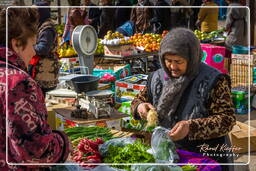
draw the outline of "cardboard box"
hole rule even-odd
[[[131,75],[131,69],[130,64],[99,64],[98,66],[97,64],[93,70],[93,75],[100,77],[101,77],[106,73],[108,73],[116,77],[116,80],[118,80],[126,77]]]
[[[68,128],[78,126],[91,126],[108,127],[113,128],[119,130],[121,130],[120,124],[121,126],[121,121],[120,121],[122,118],[127,116],[127,114],[124,114],[119,112],[115,110],[113,110],[113,112],[110,117],[105,117],[97,119],[91,114],[88,117],[88,119],[77,118],[71,117],[71,112],[76,108],[74,107],[63,107],[61,108],[55,108],[54,111],[55,117],[59,119],[57,119],[56,130],[63,130],[66,128]]]
[[[79,58],[78,57],[74,57],[72,58],[61,58],[60,61],[61,64],[60,73],[71,73],[80,71],[79,65],[80,66],[79,62]],[[75,69],[73,68],[76,67]]]
[[[116,103],[120,103],[129,101],[133,100],[136,95],[146,86],[147,75],[142,74],[138,74],[136,75],[135,75],[116,81],[115,92],[115,101]]]
[[[250,139],[250,145],[251,149],[250,150],[251,152],[256,151],[256,128],[250,127],[249,126],[249,125],[242,123],[238,121],[237,121],[235,126],[234,126],[232,130],[229,134],[232,146],[235,147],[237,147],[237,150],[234,151],[234,153],[244,153],[248,152],[248,133],[249,131]]]
[[[224,67],[224,60],[226,49],[225,47],[212,45],[210,44],[201,44],[201,47],[203,51],[204,55],[202,61],[211,66],[217,69],[221,72],[223,73],[227,73],[227,71]]]
[[[47,121],[51,129],[55,130],[59,129],[57,128],[63,129],[62,127],[64,120],[62,116],[56,115],[55,111],[54,110],[54,109],[59,108],[67,107],[67,105],[65,104],[60,104],[58,105],[54,105],[50,107],[47,107],[48,114]]]
[[[125,56],[129,56],[134,54],[135,53],[135,49],[134,49],[133,45],[129,44],[125,45],[117,45],[113,46],[105,45],[104,48],[104,52],[105,56],[120,56],[118,57]]]

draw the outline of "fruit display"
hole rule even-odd
[[[143,35],[142,33],[137,33],[130,37],[130,39],[133,43],[133,45],[147,52],[149,52],[158,51],[160,47],[160,42],[162,39],[162,35],[158,34],[151,33],[147,33]]]
[[[101,43],[102,39],[98,39],[98,44],[97,48],[95,52],[95,54],[104,54],[104,47]]]
[[[101,44],[106,45],[115,45],[130,44],[131,42],[129,37],[126,37],[122,34],[118,32],[114,32],[114,34],[112,31],[108,31],[107,34],[108,35],[105,35],[103,40],[100,41]]]
[[[195,30],[194,33],[197,37],[199,40],[212,40],[216,38],[225,38],[223,35],[224,29],[220,29],[222,30],[218,30],[210,32],[211,33],[202,32],[199,30]]]
[[[56,25],[55,28],[57,33],[61,35],[63,34],[64,30],[64,24],[60,24],[62,25]]]
[[[71,45],[67,45],[66,42],[64,45],[58,48],[57,52],[60,58],[69,57],[77,56],[77,54],[73,47]]]

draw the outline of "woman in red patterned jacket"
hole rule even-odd
[[[69,143],[66,135],[61,132],[56,131],[52,131],[47,123],[47,111],[44,101],[44,97],[40,88],[36,82],[31,78],[27,72],[27,67],[30,60],[35,54],[33,46],[36,42],[36,38],[38,21],[37,22],[38,16],[36,9],[26,8],[8,8],[8,45],[6,45],[6,18],[7,10],[1,10],[0,13],[0,95],[0,171],[15,170],[30,170],[39,167],[35,165],[33,166],[27,164],[36,163],[56,163],[65,161],[69,152]],[[23,163],[27,166],[15,166],[15,163]],[[6,142],[6,137],[8,138]]]

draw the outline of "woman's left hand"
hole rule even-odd
[[[190,122],[188,121],[183,120],[185,121],[181,121],[177,123],[176,124],[171,130],[170,129],[169,135],[173,141],[177,141],[182,139],[186,137],[187,136],[189,132],[189,128]]]

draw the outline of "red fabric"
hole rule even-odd
[[[13,52],[9,49],[8,54],[8,60],[9,66],[7,69],[4,67],[0,67],[0,143],[0,171],[9,171],[15,168],[19,171],[33,170],[39,166],[26,166],[28,167],[6,165],[6,117],[8,114],[8,127],[7,125],[8,133],[8,162],[13,163],[52,163],[61,162],[66,159],[69,152],[69,143],[66,135],[61,132],[51,130],[47,122],[47,115],[48,115],[43,94],[36,81],[32,79],[26,71],[25,63]],[[0,48],[0,58],[6,58],[6,48]],[[8,73],[8,88],[6,84],[6,73]],[[1,66],[5,66],[6,62],[0,61]],[[8,91],[8,99],[6,96],[6,91]],[[8,112],[7,110],[6,101],[8,105]]]
[[[38,64],[40,57],[36,55],[34,56],[33,56],[29,63],[30,64],[34,66]]]
[[[31,74],[32,78],[35,78],[36,74],[36,66],[38,63],[40,59],[40,57],[36,55],[34,56],[33,56],[29,63],[29,64],[33,66],[32,71],[32,76]]]

